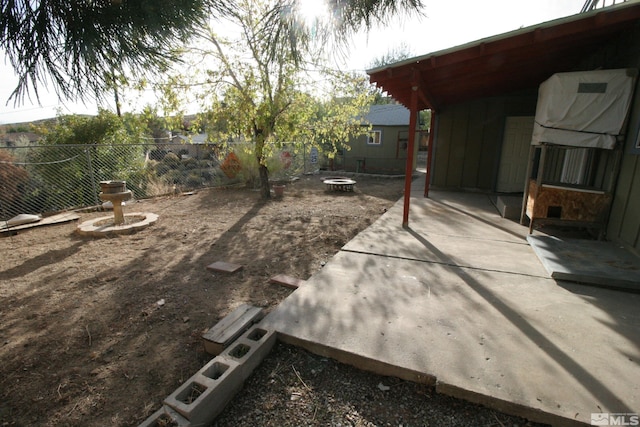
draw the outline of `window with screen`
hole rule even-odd
[[[367,138],[367,145],[381,145],[382,141],[382,131],[380,130],[374,130],[370,132]]]

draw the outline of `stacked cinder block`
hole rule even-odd
[[[215,356],[219,354],[255,323],[259,322],[264,316],[264,309],[246,304],[242,304],[213,327],[202,336],[204,343],[205,351]]]
[[[260,328],[259,324],[253,326],[227,347],[165,399],[163,407],[146,420],[140,427],[149,427],[165,425],[169,422],[181,427],[205,426],[211,424],[229,402],[241,389],[245,381],[268,354],[277,340],[275,331]]]
[[[172,409],[168,407],[163,406],[143,422],[139,427],[163,427],[167,426],[176,427],[192,427],[191,423]]]

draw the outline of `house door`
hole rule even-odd
[[[502,148],[496,191],[509,193],[514,192],[523,192],[525,183],[529,152],[533,129],[534,117],[506,117],[504,137]]]

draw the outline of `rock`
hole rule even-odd
[[[388,386],[383,385],[385,384],[380,383],[379,382],[378,387],[381,391],[386,391],[390,390],[390,387]]]

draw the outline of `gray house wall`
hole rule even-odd
[[[350,143],[351,150],[345,150],[342,156],[341,163],[342,168],[347,171],[372,173],[377,174],[403,174],[405,170],[407,153],[407,150],[402,148],[404,141],[408,141],[408,126],[379,126],[373,125],[371,131],[381,131],[381,137],[382,143],[379,145],[371,145],[367,143],[368,137],[365,135],[361,136]],[[415,150],[417,154],[418,148],[418,141],[416,141]]]
[[[640,252],[640,149],[635,147],[640,129],[640,84],[636,80],[636,88],[629,118],[626,136],[624,142],[620,171],[614,196],[607,231],[607,239],[616,241]],[[610,45],[595,54],[585,62],[585,67],[595,68],[599,67],[608,68],[633,68],[640,69],[640,22],[635,29],[619,38],[618,42]]]
[[[448,107],[438,112],[436,127],[433,165],[432,186],[438,188],[495,191],[506,116],[534,116],[537,99],[537,89],[529,93],[501,97],[482,99]],[[605,153],[598,173],[600,182],[615,178],[616,183],[607,231],[607,239],[618,242],[640,253],[640,147],[636,146],[640,138],[640,83],[637,81],[620,163],[620,169],[617,177],[611,177],[611,172],[614,168],[614,156],[610,153]],[[574,71],[599,69],[632,68],[640,69],[640,22],[633,31],[627,32],[587,57]]]
[[[495,190],[506,116],[535,116],[537,90],[525,93],[515,94],[509,96],[481,99],[447,107],[438,112],[436,122],[432,183],[432,187],[448,189],[468,189],[486,191]]]

